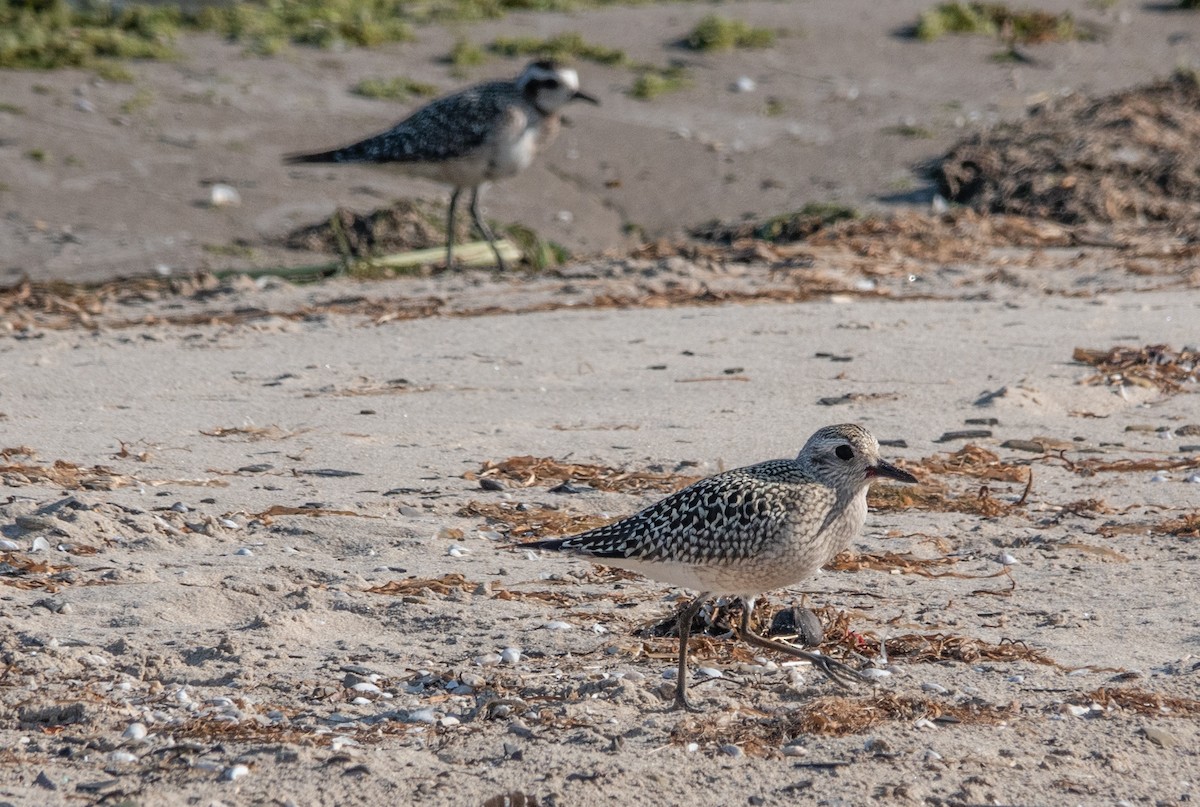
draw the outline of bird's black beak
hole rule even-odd
[[[911,474],[891,464],[881,460],[876,466],[868,468],[866,472],[867,479],[880,478],[887,478],[906,483],[917,483],[918,479]]]
[[[585,101],[595,105],[600,105],[600,102],[597,98],[582,91],[576,91],[570,100],[576,100]]]

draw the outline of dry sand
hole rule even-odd
[[[2,797],[10,803],[251,804],[478,804],[511,790],[550,804],[861,804],[875,798],[933,804],[1181,804],[1196,797],[1200,704],[1200,610],[1195,597],[1200,424],[1193,392],[1087,382],[1096,369],[1072,360],[1073,347],[1194,343],[1200,304],[1193,259],[1163,258],[1171,273],[1149,274],[1138,250],[997,248],[953,266],[907,258],[862,261],[853,245],[826,249],[817,269],[668,258],[577,265],[571,277],[521,283],[482,274],[310,287],[232,282],[188,295],[141,292],[104,305],[98,328],[62,327],[62,315],[10,308],[26,327],[0,342],[0,407],[7,493],[0,524],[17,549],[4,555]],[[768,598],[767,612],[807,600],[861,637],[832,632],[827,651],[845,656],[848,641],[889,674],[872,690],[837,691],[819,675],[714,639],[695,645],[695,692],[706,711],[698,717],[669,709],[672,640],[636,634],[671,615],[683,593],[574,561],[506,549],[511,539],[553,534],[553,526],[629,513],[662,493],[608,489],[603,477],[573,494],[552,493],[555,477],[489,472],[502,489],[484,490],[476,477],[487,465],[522,455],[686,477],[793,452],[817,425],[864,422],[927,484],[907,501],[884,495],[844,568]],[[844,292],[792,302],[815,275]],[[762,301],[699,306],[716,289]],[[430,300],[454,300],[440,316],[408,317]],[[1042,452],[1001,447],[1008,440],[1042,441]],[[938,441],[965,427],[991,436]],[[982,274],[1009,266],[1005,284]]]
[[[0,805],[519,804],[656,804],[1184,805],[1200,797],[1200,602],[1195,595],[1200,516],[1200,417],[1194,368],[1200,333],[1200,251],[1166,229],[1074,227],[961,213],[848,223],[798,244],[654,245],[627,257],[580,260],[551,275],[502,277],[480,272],[296,287],[275,280],[143,279],[86,289],[34,284],[0,292],[0,761]],[[995,42],[953,39],[926,47],[892,36],[924,3],[748,4],[735,7],[758,25],[795,13],[805,59],[779,66],[784,50],[700,60],[703,85],[649,107],[621,97],[618,74],[586,70],[591,87],[618,87],[541,164],[490,198],[493,217],[527,221],[585,252],[619,243],[623,221],[666,233],[714,216],[775,212],[831,197],[866,203],[957,136],[951,119],[928,141],[897,140],[879,131],[913,113],[922,125],[953,99],[986,118],[1016,115],[1031,96],[1069,86],[1100,91],[1166,74],[1179,59],[1192,18],[1118,3],[1106,42],[1048,47],[1039,66],[1005,69],[985,62]],[[400,53],[416,78],[451,84],[434,58],[456,33],[441,30],[412,48],[254,60],[209,39],[188,40],[182,63],[135,68],[157,101],[119,126],[111,109],[137,88],[85,86],[101,115],[73,111],[78,74],[4,74],[5,88],[51,87],[4,120],[3,165],[17,174],[0,196],[2,268],[41,279],[101,280],[165,263],[190,270],[217,261],[204,247],[245,239],[264,263],[287,257],[269,239],[348,200],[369,208],[402,191],[384,175],[283,175],[277,154],[376,128],[399,116],[344,92],[360,76],[397,74]],[[846,420],[866,424],[923,484],[876,491],[866,533],[830,571],[759,605],[764,615],[806,602],[826,619],[828,653],[881,671],[874,687],[840,692],[817,673],[711,635],[693,643],[695,716],[670,709],[674,640],[645,633],[674,613],[686,593],[568,559],[527,554],[508,545],[630,513],[688,478],[796,451],[815,427]],[[623,25],[639,58],[664,58],[664,39],[687,30],[707,5],[504,19],[478,28],[477,42],[533,24],[539,32]],[[747,150],[717,148],[785,70],[821,79],[789,86],[786,122]],[[1193,351],[1176,362],[1099,369],[1075,358],[1121,345]],[[240,179],[242,209],[206,210],[204,179]],[[34,164],[17,156],[34,138],[84,165]],[[738,74],[758,77],[765,92],[751,99],[724,89]],[[759,180],[779,162],[800,168],[766,189]],[[713,138],[671,135],[680,125]],[[571,226],[546,211],[574,210]]]

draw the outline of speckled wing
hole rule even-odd
[[[689,564],[722,564],[755,558],[767,546],[800,523],[810,523],[814,537],[824,525],[837,497],[833,490],[806,477],[791,460],[775,460],[729,471],[700,481],[627,518],[575,536],[522,544],[526,547],[561,551],[603,559],[631,559]]]
[[[356,162],[441,162],[467,156],[482,146],[498,127],[503,126],[513,103],[519,99],[511,82],[493,82],[475,86],[435,101],[421,108],[389,130],[345,147],[317,153],[290,155],[284,159],[287,163]]]

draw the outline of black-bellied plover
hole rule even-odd
[[[386,131],[347,146],[321,152],[287,155],[286,163],[391,163],[411,175],[445,183],[453,187],[448,213],[446,267],[452,267],[455,213],[461,191],[471,188],[470,210],[474,223],[491,246],[500,269],[506,267],[491,230],[480,215],[478,204],[480,189],[485,183],[515,175],[529,166],[541,148],[545,147],[557,134],[560,125],[559,110],[568,103],[577,100],[600,104],[596,98],[580,90],[577,71],[546,59],[531,62],[515,79],[482,83],[432,101]]]
[[[866,492],[873,481],[884,478],[910,483],[918,481],[911,474],[880,459],[878,441],[861,425],[843,424],[822,428],[810,437],[796,458],[763,462],[706,478],[625,519],[575,536],[520,544],[522,548],[561,551],[637,572],[652,579],[701,592],[679,615],[679,652],[675,705],[693,710],[687,696],[687,643],[691,623],[705,601],[714,595],[737,596],[745,602],[738,636],[753,645],[809,660],[837,684],[864,680],[857,671],[820,653],[809,652],[754,634],[748,624],[756,595],[803,581],[827,563],[861,532],[867,511]]]

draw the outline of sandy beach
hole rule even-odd
[[[917,206],[841,222],[795,242],[686,240],[680,233],[707,220],[796,209],[831,175],[841,184],[821,196],[879,209],[890,180],[959,140],[952,123],[917,141],[880,132],[910,101],[888,63],[940,51],[919,92],[930,116],[957,80],[994,120],[1019,119],[1029,95],[1069,84],[1101,93],[1167,76],[1178,53],[1159,47],[1194,18],[1123,4],[1102,13],[1114,32],[1102,43],[1047,45],[1038,68],[987,65],[994,42],[970,38],[923,45],[894,36],[922,5],[890,3],[835,40],[832,4],[738,4],[758,24],[772,14],[797,14],[813,59],[842,65],[818,95],[788,108],[829,128],[820,143],[790,136],[726,152],[678,135],[674,109],[704,119],[706,93],[719,92],[727,122],[746,116],[726,83],[744,72],[775,76],[782,50],[703,63],[704,82],[649,108],[613,92],[529,172],[488,198],[492,217],[531,219],[580,255],[556,271],[504,275],[478,270],[295,285],[273,277],[213,276],[202,269],[329,259],[282,248],[275,237],[344,203],[372,208],[413,189],[382,175],[290,175],[277,154],[387,122],[389,115],[343,91],[350,74],[397,71],[395,49],[253,60],[208,37],[187,40],[180,64],[136,67],[140,81],[226,86],[233,118],[283,84],[252,118],[223,124],[160,88],[153,112],[89,139],[62,133],[96,174],[79,183],[12,154],[47,122],[77,114],[67,103],[8,116],[0,158],[23,173],[5,189],[0,334],[0,805],[863,805],[1186,805],[1200,796],[1200,602],[1195,595],[1200,516],[1200,253],[1188,222],[1060,222]],[[512,545],[581,530],[630,513],[703,475],[794,453],[820,425],[863,423],[920,485],[875,487],[865,534],[817,578],[759,601],[762,630],[797,605],[814,609],[826,629],[821,651],[872,673],[872,685],[841,691],[812,668],[735,643],[727,634],[738,605],[720,602],[691,646],[694,714],[672,710],[676,640],[666,629],[690,593],[621,572]],[[541,32],[625,22],[631,49],[665,47],[644,32],[658,23],[685,30],[704,9],[671,5],[594,12],[509,18],[481,25],[479,39],[537,21]],[[683,143],[741,179],[720,186],[700,170],[675,186],[665,152]],[[451,83],[434,57],[457,33],[438,30],[403,52],[415,76]],[[204,179],[242,175],[243,207],[222,212],[204,208]],[[80,75],[5,73],[5,85],[46,84],[64,100]],[[751,176],[781,157],[797,169],[766,191]],[[198,133],[185,161],[170,162],[172,128]],[[866,107],[827,91],[853,77]],[[650,238],[635,246],[621,226],[638,217]],[[611,88],[624,78],[587,68],[592,87]],[[248,144],[218,176],[232,140]],[[124,88],[88,85],[94,102]],[[206,251],[243,240],[251,252]],[[235,92],[228,75],[253,68]],[[985,69],[949,69],[966,57]]]

